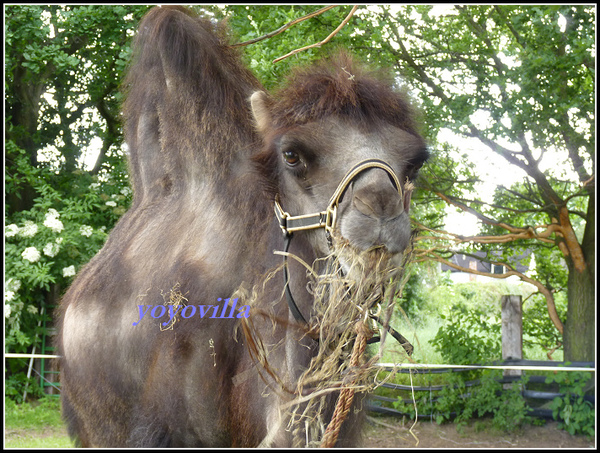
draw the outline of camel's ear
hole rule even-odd
[[[250,98],[252,112],[258,129],[262,134],[270,127],[271,123],[271,114],[269,110],[267,105],[268,101],[268,96],[265,92],[261,91],[255,91]]]

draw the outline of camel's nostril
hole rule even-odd
[[[398,217],[404,210],[404,200],[393,187],[375,188],[371,186],[367,186],[354,192],[353,197],[353,204],[358,211],[370,217],[385,219],[390,219]]]

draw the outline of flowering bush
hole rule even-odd
[[[6,192],[25,181],[33,186],[39,196],[35,199],[31,209],[7,214],[5,220],[5,352],[24,352],[30,350],[38,330],[42,306],[55,304],[83,265],[93,257],[105,242],[109,231],[131,202],[131,194],[125,174],[117,171],[97,177],[78,171],[66,178],[49,170],[31,167],[27,159],[20,161],[21,174],[6,176]]]

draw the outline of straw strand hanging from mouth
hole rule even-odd
[[[390,256],[383,247],[362,252],[358,251],[345,240],[334,236],[332,253],[326,258],[326,268],[331,271],[315,277],[311,282],[310,289],[314,298],[313,315],[309,322],[319,330],[319,347],[316,355],[298,381],[296,394],[298,404],[291,411],[290,427],[294,424],[310,431],[308,442],[297,435],[297,446],[317,446],[335,443],[336,434],[332,435],[332,429],[328,430],[328,439],[323,438],[327,429],[324,421],[332,414],[326,414],[327,400],[331,398],[333,391],[342,390],[341,399],[352,400],[356,392],[366,392],[374,388],[372,377],[377,369],[373,366],[378,358],[366,359],[363,348],[358,345],[358,353],[353,352],[358,343],[366,342],[374,333],[370,313],[384,311],[384,322],[388,323],[392,312],[403,271],[394,265]],[[342,412],[348,414],[349,404],[343,403]],[[307,389],[312,391],[306,397]],[[337,271],[343,267],[344,273]],[[362,335],[357,340],[359,331]]]
[[[372,390],[382,382],[376,384],[373,378],[378,369],[374,366],[383,350],[381,345],[377,355],[369,360],[365,355],[365,344],[377,329],[370,315],[375,315],[387,325],[392,314],[395,302],[404,283],[404,267],[411,253],[406,251],[402,266],[398,269],[384,247],[359,252],[345,240],[334,236],[332,253],[328,256],[318,260],[311,266],[292,254],[286,254],[289,259],[295,259],[306,268],[309,282],[307,289],[313,297],[314,301],[308,326],[295,326],[305,330],[313,338],[318,338],[315,355],[296,382],[289,382],[286,376],[274,376],[278,370],[268,369],[265,374],[280,384],[279,390],[287,394],[280,409],[289,415],[287,428],[294,435],[293,447],[307,447],[330,446],[335,444],[341,424],[348,414],[354,398],[357,405],[363,397],[355,398],[355,394],[361,394]],[[248,344],[261,344],[260,333],[243,319],[246,324],[244,331]],[[341,394],[333,425],[328,429],[328,421],[332,416],[332,410],[337,392]],[[253,291],[256,300],[243,302],[251,305],[258,302],[258,292]],[[269,365],[267,360],[259,360],[261,366]],[[315,273],[314,268],[325,269],[321,274]],[[283,321],[272,319],[274,327]],[[382,343],[386,332],[381,331]],[[273,350],[283,345],[273,345]]]

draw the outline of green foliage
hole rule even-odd
[[[6,261],[5,310],[7,351],[23,352],[34,344],[42,304],[55,301],[71,280],[71,268],[78,272],[102,245],[108,232],[130,203],[119,113],[121,97],[119,88],[130,54],[130,41],[139,20],[149,7],[142,5],[10,5],[5,8],[6,168]],[[582,177],[592,166],[595,49],[593,8],[582,5],[489,6],[481,5],[455,8],[440,15],[429,5],[408,5],[394,9],[390,6],[361,7],[350,22],[328,45],[306,51],[273,65],[272,60],[296,49],[322,40],[337,27],[350,10],[350,6],[337,7],[297,25],[279,35],[243,48],[244,59],[268,88],[275,86],[292,65],[308,63],[338,46],[347,47],[366,61],[395,69],[424,112],[425,134],[436,144],[438,131],[447,128],[470,135],[484,132],[484,140],[503,139],[513,143],[529,141],[543,150],[555,149],[563,162],[580,153],[580,165],[574,168]],[[483,213],[521,227],[549,222],[546,206],[551,206],[542,188],[551,186],[576,215],[571,221],[581,240],[585,226],[588,194],[569,176],[551,168],[508,190],[500,189],[493,207]],[[455,158],[455,150],[441,143],[427,167],[422,170],[424,191],[415,192],[413,215],[419,222],[434,228],[441,227],[445,204],[433,192],[440,191],[457,198],[476,190],[478,176],[471,161]],[[459,314],[479,332],[491,314],[490,295],[466,285],[434,284],[426,272],[410,278],[403,305],[411,315],[422,316],[442,305],[450,317],[453,304],[474,305],[481,311],[480,320]],[[230,5],[223,9],[210,6],[202,7],[218,18],[228,17],[236,43],[261,36],[320,7],[312,5],[252,6]],[[537,265],[536,278],[559,295],[566,288],[567,271],[554,244],[533,248]],[[529,318],[533,336],[551,338],[551,328],[534,320],[543,310],[539,302]],[[489,112],[490,120],[480,132],[468,126],[480,111]],[[87,151],[100,147],[100,156],[93,169],[83,161]],[[511,252],[535,245],[533,240],[510,245]],[[532,168],[537,169],[546,151],[542,152]],[[523,164],[525,153],[514,158]],[[562,31],[560,17],[567,19]],[[567,141],[575,146],[569,153]]]
[[[548,124],[548,119],[576,107],[580,113],[593,111],[593,69],[594,11],[584,6],[513,6],[493,7],[488,5],[448,8],[440,13],[428,5],[415,5],[400,9],[393,17],[391,11],[381,13],[383,33],[393,38],[383,48],[406,62],[408,58],[392,46],[392,42],[411,36],[409,51],[414,61],[403,67],[408,79],[427,84],[428,91],[444,93],[447,102],[439,103],[441,96],[422,97],[431,124],[440,127],[449,127],[459,132],[468,132],[471,116],[478,108],[487,110],[492,120],[485,125],[485,134],[492,139],[500,137],[516,140],[518,132],[533,131],[536,147],[545,148],[562,140],[560,123]],[[567,27],[563,33],[560,24],[561,16],[567,19]],[[549,128],[551,132],[542,137],[543,128]],[[427,80],[418,68],[426,68]],[[397,35],[393,29],[394,25],[403,32]],[[560,102],[560,113],[555,110],[556,102]],[[438,38],[444,36],[443,42]]]
[[[558,246],[563,240],[557,233],[543,239],[535,234],[529,239],[512,239],[513,226],[543,233],[546,225],[557,222],[568,232],[571,228],[575,231],[588,268],[594,264],[595,237],[594,228],[584,228],[589,221],[593,226],[595,211],[589,201],[594,192],[593,177],[595,165],[595,9],[588,5],[475,5],[462,6],[427,5],[385,6],[372,7],[373,13],[356,23],[361,35],[371,40],[370,46],[355,44],[374,61],[393,64],[417,98],[424,114],[428,137],[434,145],[447,129],[461,136],[476,139],[468,143],[478,150],[470,154],[476,158],[497,155],[513,171],[523,175],[522,182],[512,185],[505,183],[504,172],[490,175],[496,182],[505,186],[499,189],[494,200],[481,200],[476,181],[485,178],[476,171],[462,166],[466,153],[434,148],[441,159],[427,164],[422,173],[426,182],[422,185],[430,194],[423,197],[426,204],[436,194],[484,215],[488,221],[483,233],[498,237],[488,245],[474,244],[468,249],[499,252],[502,260],[528,249],[532,249],[539,267],[533,277],[553,293],[564,291],[577,246],[570,253]],[[582,313],[593,314],[595,303],[591,290],[585,293],[569,288],[569,322],[565,327],[567,331],[585,325]],[[567,337],[571,343],[593,344],[593,328],[583,332],[569,331]],[[439,250],[454,244],[436,241],[435,248],[425,247],[428,257],[440,256]],[[594,282],[571,280],[571,284],[592,287]],[[562,205],[569,209],[568,219],[557,214]],[[580,347],[591,361],[594,348]],[[428,223],[419,219],[428,228],[439,228],[439,223]]]
[[[292,67],[309,63],[330,52],[334,48],[347,43],[353,27],[346,27],[337,34],[331,45],[306,50],[273,64],[273,60],[285,55],[294,50],[322,41],[335,29],[350,11],[351,6],[340,6],[327,11],[320,15],[299,23],[284,32],[273,37],[244,47],[243,56],[246,63],[255,73],[268,90],[276,86]],[[235,36],[234,42],[239,43],[258,38],[276,30],[290,22],[322,8],[314,5],[264,5],[260,6],[228,5],[218,16],[227,16],[229,24]]]
[[[32,163],[43,162],[55,169],[71,172],[82,167],[81,159],[87,149],[100,143],[104,152],[120,144],[119,95],[118,89],[129,53],[129,43],[138,19],[147,10],[148,6],[52,5],[14,5],[6,7],[6,105],[8,137],[28,153]]]
[[[23,403],[24,392],[27,391],[27,395],[34,398],[38,398],[44,395],[43,390],[39,384],[39,380],[34,377],[27,378],[27,374],[23,371],[13,373],[9,373],[5,380],[5,396],[7,401],[9,399],[17,403]],[[7,360],[8,364],[7,368],[10,369],[12,363],[16,359]]]
[[[523,311],[523,339],[524,349],[530,348],[534,345],[538,345],[544,350],[549,352],[560,348],[563,342],[562,336],[549,318],[545,299],[541,295],[537,295],[532,298],[531,303],[524,304]],[[559,316],[564,319],[566,315],[566,295],[564,293],[555,295],[555,302]]]
[[[494,427],[504,431],[510,431],[533,420],[527,415],[529,408],[520,391],[520,385],[527,385],[527,375],[523,376],[520,383],[504,390],[498,380],[501,376],[500,370],[476,370],[449,374],[445,379],[443,389],[436,393],[436,398],[432,400],[432,395],[424,396],[416,400],[418,414],[431,414],[438,423],[453,420],[460,425],[474,418],[490,414]],[[501,358],[501,324],[494,315],[479,309],[466,308],[463,304],[454,307],[449,316],[441,315],[446,322],[430,342],[440,354],[444,363],[457,364],[484,364]],[[595,418],[593,405],[583,398],[590,378],[588,373],[559,372],[547,378],[546,383],[556,383],[563,396],[555,398],[551,405],[554,418],[560,422],[559,426],[572,434],[594,435]],[[546,309],[540,305],[541,298],[525,311],[524,329],[532,341],[548,349],[558,344],[559,338],[554,327],[547,325],[547,316],[540,316],[539,312]],[[398,400],[393,406],[414,417],[414,406]],[[466,381],[479,378],[480,385],[467,388]]]
[[[34,344],[36,335],[40,334],[37,324],[48,293],[68,286],[74,276],[98,251],[106,239],[109,231],[131,202],[131,190],[121,181],[115,182],[108,176],[103,179],[81,172],[65,179],[46,169],[31,166],[24,151],[19,149],[10,141],[6,145],[18,157],[15,161],[16,173],[6,175],[6,190],[12,190],[19,185],[28,184],[33,187],[38,195],[34,200],[31,209],[6,215],[5,242],[5,321],[6,325],[5,348],[7,352],[25,352]],[[69,191],[61,185],[68,181]]]
[[[504,391],[500,382],[501,370],[484,370],[481,375],[479,385],[467,387],[464,373],[449,374],[444,387],[436,393],[436,397],[432,400],[431,395],[422,397],[411,404],[399,400],[392,405],[399,411],[409,414],[411,418],[415,418],[415,402],[417,413],[423,415],[431,415],[438,424],[453,420],[460,426],[474,418],[479,418],[488,415],[492,417],[492,425],[501,431],[510,432],[531,421],[531,417],[527,416],[528,407],[520,392],[520,387],[515,385]],[[527,381],[526,377],[522,380],[523,386]]]
[[[402,295],[400,299],[399,304],[407,318],[415,322],[419,319],[422,312],[426,310],[427,302],[426,279],[425,274],[420,267],[413,266],[411,270],[412,272],[402,289]]]
[[[399,304],[409,321],[410,325],[398,320],[401,330],[410,331],[415,327],[421,327],[428,324],[432,319],[441,319],[445,325],[441,330],[439,335],[453,335],[443,342],[439,336],[435,348],[436,353],[442,350],[453,351],[457,343],[467,344],[466,349],[479,342],[479,337],[487,335],[486,326],[481,326],[479,320],[472,322],[475,315],[485,319],[485,324],[499,323],[500,303],[502,296],[508,294],[520,295],[523,299],[523,332],[524,356],[531,359],[537,358],[542,353],[556,350],[560,351],[563,341],[562,336],[549,318],[545,298],[539,294],[531,294],[534,288],[502,281],[453,283],[448,272],[442,274],[429,261],[412,267],[412,273],[403,290]],[[560,292],[555,294],[555,302],[559,316],[563,319],[566,315],[566,293]],[[479,352],[471,354],[491,360],[482,344]],[[491,332],[499,338],[500,332],[496,325]],[[462,329],[453,333],[454,328]],[[458,353],[463,348],[458,347]]]
[[[440,301],[451,299],[457,303],[448,311],[445,305],[439,302],[436,310],[432,304],[429,309],[429,315],[439,316],[444,322],[435,336],[430,342],[446,363],[455,364],[480,364],[501,359],[501,325],[499,317],[499,302],[502,295],[510,293],[506,291],[490,291],[495,285],[476,283],[464,283],[445,287],[444,292],[437,286],[432,292]],[[523,305],[523,331],[524,357],[526,358],[536,345],[547,351],[559,349],[562,344],[562,336],[557,330],[548,316],[544,298],[535,294],[531,301]],[[566,308],[566,301],[564,297],[557,300],[557,308],[560,315],[564,315]]]
[[[584,399],[585,391],[591,379],[591,373],[575,372],[558,372],[546,378],[546,383],[554,383],[558,384],[559,392],[565,396],[555,398],[551,404],[554,419],[559,421],[559,426],[571,434],[583,434],[591,437],[595,436],[595,411],[592,403]]]
[[[501,377],[501,371],[497,370],[484,370],[480,379],[481,382],[479,386],[472,388],[470,397],[464,400],[464,407],[460,412],[456,419],[456,423],[461,424],[475,417],[481,417],[485,415],[492,415],[492,423],[494,427],[503,431],[513,431],[525,423],[530,421],[530,417],[527,416],[528,407],[524,399],[520,393],[520,389],[519,385],[514,385],[503,391],[502,384],[498,381]],[[521,384],[526,385],[527,380],[525,376]]]
[[[490,361],[501,359],[501,324],[496,316],[487,314],[477,309],[469,309],[463,305],[457,305],[449,316],[441,315],[446,322],[439,330],[434,339],[430,341],[442,356],[446,363],[453,364],[483,364]]]
[[[467,399],[466,394],[467,392],[464,377],[459,374],[450,374],[447,382],[447,386],[440,391],[438,399],[436,403],[431,409],[433,414],[435,414],[435,421],[439,424],[450,420],[464,409]]]
[[[28,352],[34,344],[39,347],[43,330],[41,312],[47,306],[46,321],[50,320],[50,313],[75,274],[102,246],[110,230],[129,205],[131,198],[122,144],[119,87],[130,51],[129,42],[139,19],[149,7],[134,5],[10,5],[5,8],[6,131],[5,152],[5,351]],[[8,360],[7,365],[7,393],[19,399],[24,385],[24,361]],[[98,157],[95,163],[88,158],[96,152]],[[35,387],[29,386],[28,394],[35,394]]]

